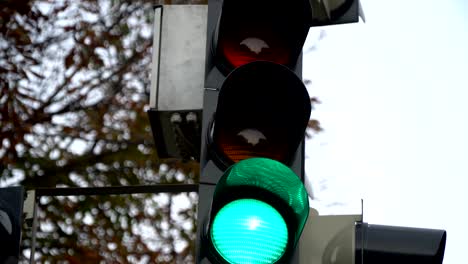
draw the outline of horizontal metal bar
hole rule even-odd
[[[49,188],[39,188],[35,189],[36,193],[36,196],[63,196],[86,195],[118,195],[125,194],[148,193],[170,193],[193,192],[198,192],[198,184],[159,184],[157,185],[147,185],[125,186],[97,187],[71,187]]]

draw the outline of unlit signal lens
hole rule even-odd
[[[264,129],[248,128],[244,129],[240,128],[234,128],[222,128],[217,138],[216,145],[220,148],[221,152],[225,154],[227,158],[234,162],[238,162],[238,161],[253,157],[265,157],[283,162],[286,161],[287,148],[288,146],[277,139],[279,135],[275,134],[274,129]]]
[[[284,38],[278,35],[278,32],[273,32],[267,29],[258,27],[257,28],[250,26],[251,27],[233,29],[222,37],[219,42],[219,49],[227,62],[233,67],[236,68],[250,62],[261,60],[273,62],[280,64],[286,65],[290,64],[291,56],[291,50]]]

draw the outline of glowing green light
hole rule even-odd
[[[251,199],[240,199],[229,203],[222,208],[214,218],[211,230],[211,238],[216,249],[223,258],[230,263],[237,264],[262,264],[273,263],[282,257],[286,249],[288,238],[288,229],[285,221],[278,211],[268,204],[259,200]]]

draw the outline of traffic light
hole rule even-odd
[[[440,230],[391,226],[377,225],[373,225],[366,223],[359,223],[356,227],[356,252],[360,253],[356,255],[356,263],[370,263],[391,264],[395,263],[404,264],[412,264],[416,263],[427,264],[442,264],[444,255],[446,240],[446,230]]]
[[[11,187],[7,188],[0,188],[0,263],[3,264],[18,263],[18,260],[20,252],[21,232],[24,192],[23,187]]]
[[[376,225],[364,223],[362,214],[350,215],[319,215],[315,209],[310,209],[309,219],[304,228],[300,243],[300,263],[345,264],[388,264],[392,263],[407,264],[442,264],[445,249],[446,237],[446,231],[442,230]]]
[[[308,216],[309,208],[307,192],[303,185],[303,141],[311,110],[310,98],[301,78],[301,52],[310,26],[311,8],[308,0],[287,1],[267,0],[210,0],[208,6],[207,39],[201,151],[201,168],[199,194],[197,243],[197,263],[299,263],[297,245]]]
[[[312,17],[311,26],[320,26],[358,22],[360,17],[364,22],[365,20],[364,13],[361,5],[360,0],[311,0],[312,13]]]

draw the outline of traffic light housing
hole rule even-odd
[[[361,6],[360,0],[311,0],[312,16],[311,26],[322,26],[339,24],[350,23],[354,23],[359,22],[359,18],[361,18],[365,21],[364,13]]]
[[[356,264],[367,263],[394,264],[392,263],[407,264],[419,263],[424,264],[442,264],[445,250],[446,240],[446,230],[441,230],[379,225],[373,225],[366,223],[359,223],[356,227]]]
[[[0,188],[0,263],[17,263],[19,258],[21,239],[21,231],[24,195],[24,187],[9,187],[7,188]]]
[[[392,263],[407,264],[442,264],[446,241],[446,231],[442,230],[420,228],[376,225],[363,222],[362,210],[360,214],[340,215],[320,215],[317,210],[311,208],[309,219],[304,228],[300,243],[300,263],[345,264],[388,264]]]
[[[301,79],[301,52],[310,26],[311,8],[308,0],[301,0],[287,3],[283,1],[209,0],[208,11],[204,104],[203,109],[197,242],[197,263],[298,263],[297,243],[308,215],[308,195],[302,183],[303,175],[303,140],[311,109],[310,97]]]

